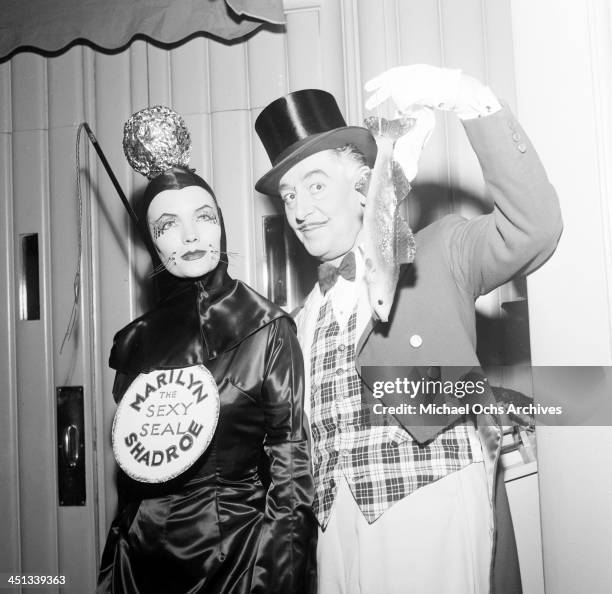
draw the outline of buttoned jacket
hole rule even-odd
[[[455,214],[446,215],[416,233],[417,254],[414,263],[402,268],[389,323],[384,324],[370,320],[361,335],[356,349],[356,367],[361,376],[364,366],[410,366],[417,376],[435,373],[442,379],[458,379],[461,366],[467,371],[480,368],[476,352],[476,325],[475,300],[518,274],[527,274],[538,268],[555,250],[562,228],[560,209],[556,194],[530,141],[510,110],[505,107],[495,114],[467,121],[463,125],[482,169],[491,212],[468,219]],[[450,414],[442,425],[433,426],[419,421],[411,414],[395,414],[396,419],[420,443],[426,443],[460,416]],[[489,457],[490,489],[494,488],[495,463],[499,453],[500,435],[488,427],[481,427],[481,438]],[[383,395],[383,404],[394,405],[398,400]],[[364,390],[372,388],[364,383]]]
[[[475,300],[518,274],[528,274],[540,266],[554,251],[562,229],[561,216],[557,196],[529,139],[510,111],[506,108],[492,115],[463,122],[466,132],[480,163],[484,178],[487,198],[491,201],[492,212],[469,219],[453,214],[443,217],[416,233],[417,254],[413,264],[402,269],[389,324],[370,321],[359,339],[356,355],[356,365],[359,372],[365,366],[413,366],[426,377],[434,371],[442,379],[459,377],[462,367],[467,371],[480,366],[476,353],[476,325]],[[416,440],[422,443],[429,441],[442,427],[415,424],[411,415],[396,414],[397,418]],[[458,415],[450,415],[444,426],[454,423]]]

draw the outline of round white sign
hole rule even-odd
[[[124,395],[116,410],[112,431],[113,453],[120,467],[132,478],[145,483],[158,483],[168,481],[188,469],[202,454],[210,444],[217,425],[219,413],[219,396],[217,386],[209,370],[201,364],[178,369],[156,370],[146,374],[140,374],[132,383]]]

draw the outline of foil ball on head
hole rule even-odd
[[[182,117],[173,110],[165,106],[158,105],[140,110],[132,115],[127,121],[124,126],[123,148],[127,159],[133,169],[150,179],[154,178],[174,166],[188,167],[191,151],[191,140],[189,132]]]

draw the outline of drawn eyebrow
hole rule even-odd
[[[161,220],[165,218],[171,218],[173,219],[177,217],[177,215],[176,214],[168,213],[162,213],[156,220],[152,221],[153,224],[157,223]]]
[[[167,218],[174,219],[178,218],[179,215],[172,213],[162,213],[157,219],[150,222],[153,224],[157,223],[163,219]],[[198,213],[201,211],[208,209],[209,210],[214,210],[213,206],[206,204],[196,209],[195,212]]]

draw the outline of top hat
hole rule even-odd
[[[263,110],[255,122],[255,128],[274,167],[257,181],[255,188],[260,192],[271,195],[277,195],[280,178],[294,165],[306,157],[323,150],[338,148],[348,144],[355,145],[365,156],[369,167],[373,166],[377,152],[377,146],[371,133],[363,127],[347,126],[345,121],[333,96],[326,91],[315,89],[306,89],[291,93],[274,101]]]

